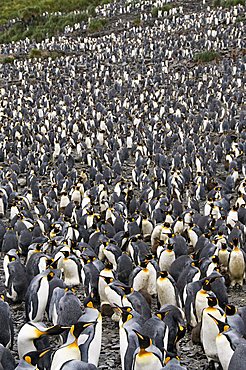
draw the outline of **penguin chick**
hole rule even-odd
[[[15,361],[13,356],[8,348],[5,348],[1,343],[0,346],[0,370],[14,370],[15,368]]]
[[[242,343],[237,346],[231,358],[229,365],[228,370],[238,370],[238,369],[242,370],[246,370],[246,365],[245,361],[246,355],[246,343]]]
[[[7,267],[8,271],[8,277],[7,292],[6,296],[14,302],[21,302],[24,300],[28,286],[28,278],[25,267],[24,266],[20,261],[21,260],[16,260],[14,261],[9,263]]]
[[[12,348],[13,344],[14,335],[14,331],[13,322],[11,316],[10,308],[7,302],[4,301],[4,297],[3,294],[0,298],[0,311],[1,325],[0,338],[0,342],[3,346],[8,348]]]

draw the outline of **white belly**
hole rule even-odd
[[[138,354],[135,359],[135,363],[133,369],[134,370],[151,370],[151,369],[155,370],[159,370],[162,368],[162,364],[158,357],[157,357],[151,353],[150,354],[139,356]]]
[[[176,306],[177,306],[176,298],[175,294],[175,290],[172,284],[168,278],[158,278],[157,281],[157,292],[159,301],[161,306],[162,306],[165,304],[170,304]]]
[[[229,364],[232,356],[234,352],[231,348],[230,344],[226,338],[223,334],[219,334],[216,338],[217,353],[218,353],[219,360],[223,369],[224,370],[228,370]]]
[[[208,313],[212,315],[219,320],[224,322],[225,319],[223,317],[219,311],[215,308],[210,307],[212,308],[206,308],[203,312],[202,322],[201,333],[201,341],[203,345],[204,351],[208,359],[209,360],[213,360],[218,361],[218,357],[216,343],[216,338],[219,333],[218,327],[217,326],[213,319],[208,316]]]

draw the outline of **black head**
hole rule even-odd
[[[152,339],[147,336],[143,335],[137,331],[133,329],[133,330],[137,336],[138,337],[139,345],[140,349],[145,349],[151,345],[152,343]]]
[[[127,295],[133,293],[134,289],[132,287],[126,286],[119,286],[119,288],[123,290],[126,296]]]
[[[229,304],[225,306],[225,312],[227,316],[231,316],[236,314],[237,313],[237,309],[236,306],[232,305],[233,304]]]
[[[85,298],[84,301],[84,307],[87,308],[94,308],[95,301],[93,297],[89,296]]]
[[[36,366],[41,358],[50,352],[50,349],[45,349],[47,350],[33,351],[29,352],[23,356],[23,358],[29,365]]]
[[[114,280],[112,277],[104,277],[106,276],[98,275],[102,278],[103,278],[104,281],[108,284],[112,283]]]
[[[133,314],[132,313],[127,311],[128,310],[123,309],[121,314],[122,322],[124,323],[132,319],[133,318]]]
[[[208,314],[213,320],[216,324],[218,328],[220,333],[222,333],[230,328],[231,327],[227,324],[217,319],[210,314],[208,312]]]
[[[209,307],[213,307],[217,305],[218,303],[218,301],[216,297],[207,297],[208,305]]]
[[[162,278],[166,278],[168,276],[168,272],[166,271],[161,271],[160,274],[161,279]]]
[[[183,326],[184,325],[178,324],[178,331],[176,335],[175,342],[176,343],[185,336],[186,330],[187,329]]]
[[[211,284],[209,279],[205,279],[205,281],[204,281],[202,286],[203,290],[208,291],[212,290],[211,289]]]
[[[71,327],[70,331],[72,335],[76,338],[78,338],[83,331],[90,326],[96,323],[92,322],[79,322],[75,324],[71,326]]]
[[[215,263],[219,264],[219,257],[215,255],[213,256],[212,257],[212,262]]]

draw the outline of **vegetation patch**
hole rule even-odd
[[[53,51],[39,49],[33,48],[35,49],[31,49],[28,55],[31,58],[50,58],[54,59],[63,56],[64,54],[63,52],[57,51],[51,50]]]
[[[241,15],[236,18],[236,22],[241,22],[245,23],[246,21],[246,16],[245,15]]]
[[[76,23],[80,23],[89,19],[87,18],[96,15],[95,10],[96,6],[110,2],[110,0],[24,0],[5,0],[0,2],[0,43],[8,43],[13,41],[15,42],[22,39],[29,38],[39,42],[45,38],[54,36],[63,31],[66,26],[71,26]],[[99,27],[99,22],[96,26]]]
[[[134,18],[133,23],[133,25],[137,27],[141,25],[142,21],[141,23],[141,19],[139,15],[138,17]]]
[[[218,52],[214,51],[204,51],[199,53],[198,53],[194,55],[194,61],[198,62],[207,63],[205,62],[210,62],[219,58],[220,56],[220,54]]]
[[[97,19],[92,19],[89,24],[88,29],[88,31],[92,33],[101,31],[101,30],[105,28],[105,27],[108,23],[107,19],[103,18],[99,18]]]
[[[0,56],[0,64],[12,64],[14,62],[15,58],[14,56]]]
[[[245,5],[245,0],[214,0],[213,4],[215,8],[216,7],[220,7],[227,8],[234,6],[236,6],[240,4],[241,5]]]

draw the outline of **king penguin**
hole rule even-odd
[[[156,370],[160,370],[163,366],[162,358],[163,356],[161,352],[157,347],[152,344],[152,339],[147,336],[143,335],[137,331],[135,329],[134,331],[138,337],[139,345],[139,346],[135,352],[133,358],[132,370],[149,370],[152,368]]]

